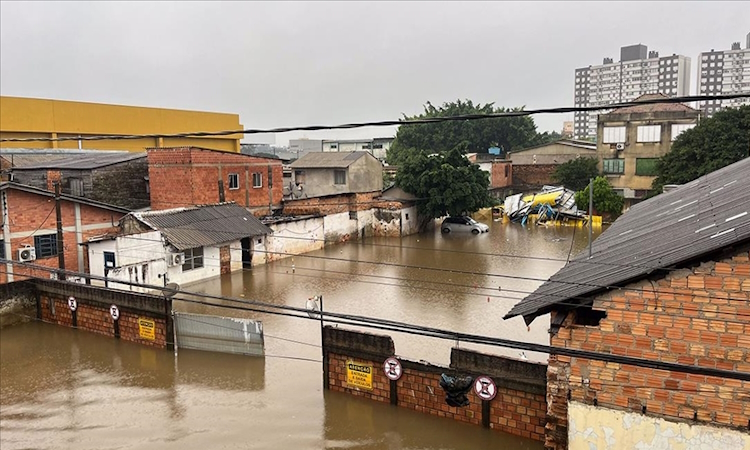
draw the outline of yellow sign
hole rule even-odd
[[[140,337],[144,339],[151,340],[155,340],[155,324],[154,320],[143,318],[138,318],[139,333]]]
[[[349,387],[354,387],[372,390],[372,380],[373,366],[369,364],[358,363],[351,360],[347,360],[347,383]]]

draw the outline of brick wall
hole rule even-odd
[[[232,201],[249,208],[257,215],[265,215],[280,207],[282,199],[283,178],[281,161],[272,159],[190,147],[191,148],[167,148],[149,149],[148,154],[151,207],[155,210],[219,202],[219,179],[223,182],[225,201]],[[238,185],[236,189],[230,188],[229,174],[237,174]],[[253,178],[254,173],[261,176],[261,187],[254,187]]]
[[[490,188],[494,189],[512,186],[513,182],[513,165],[508,161],[493,161],[492,164],[491,183]]]
[[[404,372],[396,384],[397,406],[424,413],[482,426],[482,401],[472,390],[468,395],[470,406],[458,408],[449,406],[445,401],[445,394],[439,383],[441,374],[482,375],[492,376],[498,388],[497,396],[489,403],[489,428],[507,433],[543,442],[546,419],[545,386],[546,366],[463,350],[453,349],[451,356],[452,367],[441,367],[400,359]],[[387,403],[391,402],[391,381],[384,375],[383,362],[396,352],[390,337],[326,327],[324,334],[324,349],[327,355],[328,386],[332,390]],[[372,391],[347,385],[347,360],[373,366]]]
[[[73,328],[73,313],[68,306],[68,297],[73,296],[77,301],[77,329],[115,337],[115,324],[109,310],[110,305],[116,304],[120,312],[118,323],[120,339],[158,348],[165,348],[167,344],[167,316],[161,311],[165,311],[164,299],[160,297],[105,290],[101,288],[86,286],[79,286],[50,281],[35,285],[37,289],[39,312],[41,319],[46,322]],[[141,337],[138,321],[139,317],[155,321],[155,339],[151,340]]]
[[[287,200],[284,203],[284,214],[289,215],[304,215],[313,214],[328,215],[351,211],[362,211],[371,209],[375,207],[386,207],[399,205],[399,203],[393,202],[384,202],[375,199],[381,195],[381,191],[376,192],[343,194],[320,197],[316,197]]]
[[[553,184],[552,176],[557,166],[555,165],[544,165],[540,164],[536,165],[519,165],[513,164],[513,186],[521,189],[525,188],[530,189],[540,188],[544,185]]]
[[[34,235],[49,234],[56,234],[56,218],[54,198],[14,189],[6,189],[9,217],[10,233],[21,233],[20,237],[11,238],[11,253],[5,257],[17,260],[17,251],[27,245],[34,247]],[[83,243],[91,237],[117,231],[115,224],[124,214],[88,205],[79,203]],[[87,267],[78,265],[78,255],[79,247],[77,243],[75,212],[75,203],[67,200],[62,200],[61,207],[62,223],[64,228],[63,237],[66,270],[85,272]],[[51,277],[49,271],[28,268],[14,265],[14,278],[17,282],[24,275],[39,276],[45,278]],[[37,259],[30,263],[52,268],[58,268],[58,255],[46,257],[37,254]],[[6,282],[8,276],[4,273],[0,273],[0,283]]]
[[[672,272],[662,279],[629,285],[634,291],[617,291],[594,298],[594,310],[606,311],[607,316],[596,326],[575,325],[575,312],[556,312],[567,315],[563,326],[551,340],[552,346],[580,349],[750,374],[750,304],[747,300],[750,292],[750,260],[745,248],[732,256],[692,268]],[[567,449],[567,396],[577,401],[614,409],[642,412],[669,420],[738,428],[747,431],[750,414],[750,382],[639,367],[629,365],[552,355],[549,362],[547,391],[549,422],[546,443],[548,448]]]

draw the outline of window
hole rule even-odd
[[[357,220],[357,211],[349,211],[349,216],[350,220]]]
[[[657,176],[656,165],[659,158],[636,158],[636,170],[634,174],[644,176]]]
[[[37,258],[42,258],[55,256],[58,254],[57,245],[57,234],[49,234],[47,235],[42,235],[34,236],[34,245],[36,253]]]
[[[346,183],[346,171],[344,170],[334,170],[334,184],[337,185],[345,185]]]
[[[305,174],[304,170],[295,170],[294,175],[294,179],[297,184],[304,184],[305,182]]]
[[[620,126],[616,127],[603,127],[603,143],[624,143],[626,140],[626,126]]]
[[[70,194],[73,196],[81,197],[84,196],[84,191],[83,180],[79,178],[69,178]]]
[[[234,190],[239,189],[239,175],[236,173],[230,173],[228,176],[228,186],[230,190]]]
[[[603,159],[603,172],[606,174],[624,174],[624,159]]]
[[[682,133],[694,127],[695,127],[696,124],[673,124],[671,128],[671,140],[673,141]]]
[[[636,142],[643,143],[652,143],[661,141],[661,125],[650,125],[646,126],[637,126],[637,137]]]
[[[333,143],[331,144],[330,145],[330,149],[334,150],[339,148],[337,143]]]
[[[383,149],[383,144],[373,144],[372,148],[375,149]]]
[[[106,251],[103,254],[105,270],[110,269],[114,269],[116,266],[115,253]]]
[[[185,257],[185,261],[182,267],[182,271],[187,271],[203,267],[203,257],[204,251],[203,247],[199,247],[195,248],[184,250]]]
[[[6,258],[5,253],[5,245],[4,240],[0,240],[0,259],[4,259]]]
[[[262,174],[260,173],[254,173],[252,174],[253,188],[261,188],[262,186]]]

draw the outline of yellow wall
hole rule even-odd
[[[99,135],[146,134],[170,134],[197,131],[218,131],[242,129],[238,114],[232,114],[139,107],[15,97],[0,97],[0,138],[54,137]],[[146,148],[161,146],[194,146],[227,151],[239,152],[241,134],[227,136],[198,138],[165,139],[161,142],[155,139],[81,141],[82,148],[116,150],[142,151]],[[0,142],[0,147],[51,148],[78,148],[78,140],[53,142]]]
[[[568,408],[569,424],[569,450],[607,449],[612,450],[628,450],[641,448],[671,450],[684,450],[710,448],[750,450],[750,435],[745,432],[731,429],[692,424],[688,422],[679,423],[632,412],[615,410],[587,405],[571,401]]]

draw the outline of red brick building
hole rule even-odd
[[[17,261],[53,268],[59,268],[58,261],[55,194],[46,190],[4,181],[0,186],[1,215],[0,220],[2,227],[0,234],[0,259],[7,260],[0,275],[0,283],[18,280],[31,273],[29,268],[12,262]],[[123,208],[101,203],[89,199],[62,194],[61,199],[61,207],[65,269],[73,271],[87,272],[87,259],[85,250],[81,244],[87,242],[89,238],[116,231],[118,221],[130,211]],[[50,272],[37,269],[33,275],[50,278]]]
[[[548,365],[546,447],[552,449],[583,448],[622,448],[651,447],[655,438],[663,448],[678,446],[692,448],[696,441],[712,446],[733,442],[738,449],[750,446],[750,301],[750,215],[750,159],[744,160],[632,207],[594,242],[592,258],[586,250],[510,311],[506,318],[522,315],[527,323],[544,314],[551,313],[551,353]]]
[[[175,148],[156,148],[148,149],[149,181],[152,210],[157,210],[222,202],[233,202],[248,208],[256,215],[266,215],[281,207],[282,197],[282,164],[281,160],[225,152],[194,147],[177,147]],[[220,193],[219,182],[223,184],[223,199]]]

